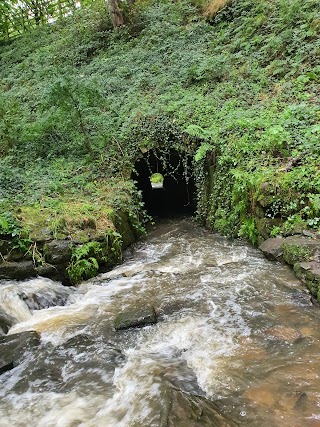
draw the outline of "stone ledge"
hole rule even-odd
[[[291,236],[283,238],[270,238],[263,242],[259,248],[265,255],[268,259],[283,262],[295,267],[294,268],[295,273],[300,280],[307,285],[312,295],[320,301],[320,240],[315,236],[309,237],[300,235],[298,236]]]
[[[35,277],[37,273],[36,272],[34,265],[32,261],[10,262],[5,261],[0,264],[0,279],[6,279],[21,280],[32,277]]]

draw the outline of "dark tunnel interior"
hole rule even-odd
[[[140,158],[135,165],[135,170],[132,174],[132,178],[136,183],[137,188],[142,192],[142,196],[145,208],[150,215],[154,217],[169,217],[185,215],[192,215],[196,209],[195,190],[195,185],[193,177],[191,174],[192,168],[192,157],[188,163],[187,168],[188,174],[186,179],[185,173],[186,169],[181,156],[178,152],[172,151],[168,157],[166,157],[165,162],[161,161],[154,153],[150,152],[146,153],[143,158]],[[163,175],[164,179],[162,188],[153,188],[151,184],[150,178],[153,173],[159,173]]]

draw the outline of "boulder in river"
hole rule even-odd
[[[188,394],[176,389],[170,389],[168,403],[164,407],[161,423],[161,427],[235,427],[237,424],[231,419],[220,411],[217,405],[204,397]]]
[[[4,336],[0,336],[0,374],[12,369],[20,363],[25,350],[30,349],[39,345],[40,343],[40,338],[36,331],[27,331],[25,332]]]
[[[127,311],[120,313],[115,319],[115,330],[125,330],[130,328],[139,327],[137,328],[157,323],[157,315],[155,311],[154,307],[150,306],[144,308]]]
[[[278,238],[269,238],[260,245],[259,248],[269,260],[282,260],[283,252],[283,244],[285,240],[286,239]]]
[[[11,327],[12,326],[13,326],[16,321],[15,319],[0,308],[0,333],[2,330],[3,334],[6,334]]]

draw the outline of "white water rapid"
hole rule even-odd
[[[0,376],[0,427],[162,427],[168,385],[190,394],[203,396],[211,400],[240,426],[277,427],[315,427],[320,425],[320,309],[311,305],[305,289],[286,266],[266,260],[258,250],[240,241],[231,241],[196,226],[190,218],[167,221],[157,226],[146,240],[127,252],[124,264],[107,273],[80,285],[77,289],[64,287],[47,279],[38,278],[22,282],[0,282],[0,312],[6,313],[14,322],[8,334],[34,330],[41,334],[41,344],[26,355],[21,364]],[[124,331],[114,331],[114,319],[121,311],[136,310],[150,305],[155,307],[158,317],[158,324]]]

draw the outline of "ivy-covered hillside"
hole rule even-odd
[[[29,229],[44,216],[53,235],[71,224],[67,214],[72,208],[73,216],[101,216],[101,209],[125,206],[136,216],[139,208],[133,198],[134,190],[129,180],[134,163],[141,152],[153,147],[177,147],[194,153],[199,200],[198,213],[208,226],[227,234],[247,236],[254,244],[260,236],[275,235],[299,228],[320,228],[320,108],[319,104],[320,62],[320,12],[318,0],[251,0],[213,1],[208,5],[182,0],[177,2],[142,0],[123,8],[127,24],[114,31],[107,11],[100,2],[70,16],[0,45],[0,187],[2,232],[15,232],[13,224]],[[261,224],[261,218],[271,222]]]

